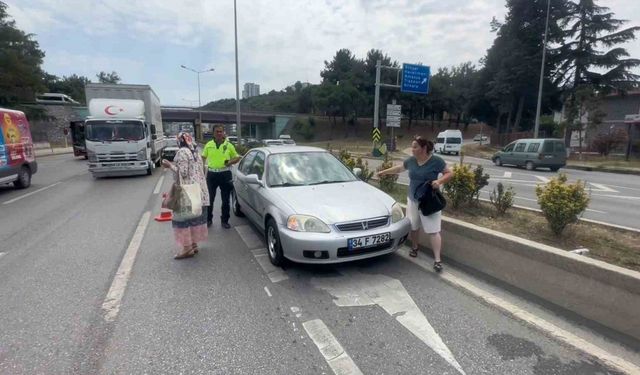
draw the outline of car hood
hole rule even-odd
[[[306,186],[283,187],[273,188],[272,192],[289,205],[295,213],[314,216],[328,224],[332,224],[390,215],[391,207],[396,201],[385,193],[370,185],[361,181]]]

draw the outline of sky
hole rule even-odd
[[[218,99],[235,97],[234,13],[233,0],[2,0],[8,4],[8,11],[22,30],[34,34],[46,56],[42,67],[49,73],[59,76],[75,74],[87,76],[94,81],[99,71],[117,71],[123,83],[150,84],[164,105],[197,105],[198,95],[196,74],[179,67],[185,65],[196,70],[216,69],[200,75],[202,104]],[[431,66],[432,70],[469,61],[476,63],[485,55],[495,36],[488,26],[493,17],[504,19],[506,0],[237,0],[240,91],[245,81],[260,84],[261,93],[282,89],[298,81],[318,83],[325,61],[330,61],[338,49],[349,48],[358,58],[364,58],[371,48],[380,49],[400,63],[420,63]],[[628,26],[640,26],[640,0],[600,0],[597,4],[610,7],[617,17],[629,20]],[[640,38],[624,45],[633,57],[640,58]]]

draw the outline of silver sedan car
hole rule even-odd
[[[410,229],[410,224],[401,207],[393,198],[374,187],[358,179],[356,175],[331,154],[323,149],[297,146],[278,146],[253,149],[244,156],[235,171],[233,201],[233,209],[237,216],[245,216],[264,232],[271,262],[275,265],[280,265],[287,259],[302,263],[336,263],[373,257],[394,252],[406,239]]]

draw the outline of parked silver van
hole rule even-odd
[[[528,170],[533,170],[539,167],[545,168],[549,168],[553,171],[557,171],[560,168],[565,166],[567,157],[566,148],[562,139],[520,139],[509,144],[495,154],[492,158],[493,163],[498,166],[505,165],[523,166]]]

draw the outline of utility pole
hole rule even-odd
[[[548,32],[548,28],[550,12],[550,0],[547,0],[547,10],[543,43],[542,58],[540,74],[538,95],[537,102],[535,122],[534,133],[534,138],[538,138],[539,134],[540,119],[541,109],[541,105],[543,86],[544,73],[546,52],[546,47]]]
[[[235,60],[236,82],[236,124],[238,144],[242,144],[241,140],[242,140],[241,115],[240,101],[239,94],[239,79],[238,56],[238,49],[237,26],[237,11],[236,0],[234,0],[234,21],[235,43]]]

